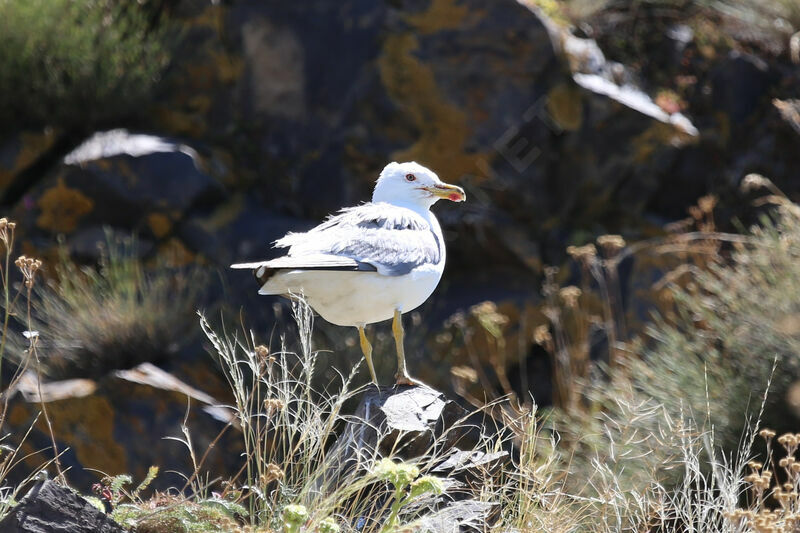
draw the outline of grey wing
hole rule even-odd
[[[365,264],[384,275],[397,276],[406,274],[422,264],[438,264],[442,257],[440,239],[424,218],[411,210],[387,204],[369,203],[342,211],[307,233],[292,233],[275,243],[280,247],[289,247],[288,255],[279,259],[302,262],[307,259],[317,261],[324,257],[325,261],[338,262],[351,261],[359,267],[352,270],[366,270]]]

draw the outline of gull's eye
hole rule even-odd
[[[407,174],[405,177],[405,178],[408,182],[412,182],[416,180],[417,179],[415,175],[413,174]]]

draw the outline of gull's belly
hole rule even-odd
[[[345,326],[355,326],[387,320],[392,317],[396,308],[404,313],[414,309],[426,301],[438,284],[442,274],[441,269],[434,266],[422,266],[403,276],[388,276],[373,272],[321,271],[289,271],[278,274],[273,278],[291,292],[304,294],[310,306],[326,320],[334,324]]]

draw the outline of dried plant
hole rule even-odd
[[[292,303],[300,337],[300,352],[273,351],[257,343],[252,332],[237,336],[216,333],[205,318],[201,316],[201,326],[213,348],[212,355],[221,366],[234,397],[233,411],[244,442],[244,463],[238,476],[227,481],[221,497],[241,503],[248,509],[250,524],[286,531],[313,531],[331,527],[331,522],[366,532],[395,531],[404,528],[418,528],[434,511],[437,493],[446,492],[454,486],[430,476],[430,470],[446,458],[441,455],[447,432],[411,464],[397,462],[366,445],[355,445],[353,457],[337,455],[343,449],[331,446],[341,433],[341,427],[350,418],[342,411],[345,404],[366,388],[353,389],[353,380],[359,369],[358,365],[322,390],[316,390],[312,384],[322,355],[311,347],[313,316],[309,306],[299,297]],[[496,451],[497,442],[488,436],[484,443]],[[448,431],[457,431],[464,420]],[[199,474],[188,480],[195,485]],[[388,436],[378,432],[378,441]]]
[[[33,366],[34,373],[41,374],[41,366],[37,350],[38,337],[31,329],[31,293],[38,281],[37,273],[41,267],[41,260],[22,256],[17,258],[14,263],[22,277],[18,283],[11,268],[17,224],[4,217],[0,219],[0,242],[3,258],[0,262],[0,282],[2,290],[3,327],[0,336],[0,430],[4,434],[0,439],[0,517],[4,516],[14,504],[17,496],[40,472],[48,467],[51,463],[55,465],[59,477],[63,482],[63,475],[58,459],[59,453],[56,445],[51,423],[44,401],[40,404],[52,444],[51,459],[43,459],[40,465],[29,472],[25,480],[15,485],[8,484],[7,479],[12,470],[18,467],[25,458],[21,452],[22,446],[38,419],[33,422],[24,435],[17,435],[13,445],[8,444],[9,437],[4,430],[9,408],[9,402],[16,393],[16,388],[22,378]],[[13,320],[23,321],[28,327],[23,338],[26,340],[22,357],[18,358],[8,383],[2,383],[3,364],[8,355],[9,340],[19,333],[10,328]]]
[[[194,309],[204,285],[205,275],[198,267],[179,270],[159,264],[148,270],[138,256],[136,240],[131,238],[121,239],[109,236],[98,267],[82,267],[70,261],[63,248],[58,263],[53,267],[54,277],[34,287],[29,330],[38,332],[38,346],[45,374],[52,377],[100,376],[111,370],[130,367],[144,361],[155,361],[174,353],[189,336],[194,324]],[[15,352],[19,358],[24,348],[17,343]]]

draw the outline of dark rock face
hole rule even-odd
[[[48,480],[37,483],[22,500],[0,523],[0,533],[123,533],[127,531],[109,518],[102,512],[75,493]]]
[[[217,406],[219,402],[204,392],[194,388],[150,364],[143,364],[133,369],[118,372],[98,381],[76,380],[42,384],[42,394],[52,421],[57,444],[60,451],[67,450],[60,459],[63,468],[71,468],[68,476],[72,486],[86,490],[101,477],[94,469],[109,475],[130,474],[136,482],[143,480],[150,465],[158,466],[162,471],[152,484],[155,489],[181,488],[185,480],[168,469],[191,476],[192,466],[186,445],[166,437],[185,439],[181,427],[185,421],[199,459],[230,421],[230,412]],[[17,439],[25,434],[41,410],[35,376],[20,383],[18,394],[10,403],[6,427]],[[235,474],[240,466],[241,440],[237,430],[229,426],[211,451],[203,468],[223,477]],[[52,447],[44,419],[40,418],[22,445],[27,454]],[[209,389],[213,388],[214,376],[196,377]],[[42,460],[40,455],[28,458],[31,469]],[[24,476],[23,472],[16,470],[11,474]]]
[[[32,243],[42,246],[52,246],[53,236],[63,234],[72,236],[69,243],[73,251],[84,257],[83,253],[97,254],[96,244],[104,241],[103,225],[141,234],[147,239],[168,242],[190,209],[197,209],[208,203],[218,203],[223,194],[223,189],[204,167],[205,163],[195,150],[176,140],[150,135],[131,133],[125,130],[113,130],[95,134],[69,153],[53,172],[28,191],[14,212]]]

